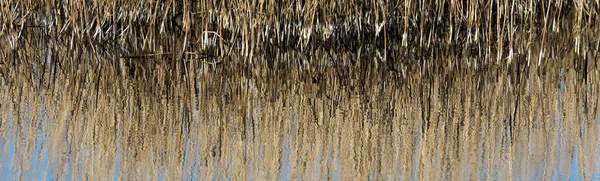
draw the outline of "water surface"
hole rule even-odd
[[[45,60],[46,51],[39,53],[42,60],[32,63],[10,63],[3,67],[0,82],[0,174],[2,179],[23,180],[124,180],[276,180],[440,180],[600,180],[600,133],[598,107],[600,73],[593,63],[585,71],[569,63],[523,67],[499,65],[477,70],[410,68],[403,74],[370,64],[359,69],[352,66],[326,66],[315,72],[293,65],[278,69],[242,66],[234,64],[191,61],[184,63],[152,60],[148,63],[131,63],[139,60],[122,59],[108,64],[72,64],[55,60],[69,55],[59,55]]]

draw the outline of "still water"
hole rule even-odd
[[[600,134],[599,99],[600,73],[593,60],[584,71],[568,61],[540,66],[499,65],[480,68],[408,68],[399,72],[387,71],[379,65],[306,67],[288,66],[284,68],[246,67],[242,65],[201,61],[171,63],[167,61],[147,60],[153,62],[133,63],[146,60],[122,59],[108,63],[73,63],[54,60],[71,56],[48,50],[31,55],[11,55],[3,65],[0,88],[0,179],[7,180],[330,180],[600,180]],[[41,61],[21,62],[17,59],[36,59]]]
[[[600,20],[600,1],[490,0],[420,0],[396,1],[314,0],[292,1],[268,0],[250,1],[188,0],[178,1],[132,0],[0,0],[0,180],[426,180],[600,180]]]

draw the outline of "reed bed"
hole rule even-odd
[[[384,59],[390,58],[390,52],[416,53],[418,57],[430,57],[432,51],[445,50],[487,61],[512,63],[513,59],[526,60],[528,65],[535,63],[540,64],[545,57],[551,56],[554,46],[569,46],[574,53],[585,58],[591,50],[597,50],[600,42],[598,31],[600,5],[599,1],[583,1],[493,0],[489,1],[475,0],[459,1],[455,0],[361,1],[326,1],[322,0],[300,1],[276,1],[272,0],[246,1],[185,0],[181,1],[129,0],[80,0],[66,1],[2,0],[0,7],[0,41],[13,49],[19,48],[26,41],[23,34],[36,33],[48,40],[57,40],[72,47],[79,43],[95,46],[99,49],[114,49],[126,56],[140,56],[167,54],[176,59],[197,59],[208,56],[226,57],[233,52],[245,55],[244,62],[253,64],[253,56],[266,53],[272,46],[279,49],[304,51],[323,46],[345,51],[357,49],[365,43],[372,43],[383,48],[380,56]]]
[[[8,178],[25,180],[29,177],[64,179],[102,178],[110,175],[120,179],[152,180],[164,178],[187,179],[229,179],[233,178],[286,179],[285,170],[303,179],[327,179],[337,176],[342,179],[397,178],[462,180],[488,178],[542,180],[553,178],[564,180],[573,165],[583,176],[583,180],[593,180],[599,167],[593,160],[598,157],[598,114],[600,42],[598,11],[599,1],[469,0],[369,1],[232,1],[74,0],[68,1],[0,0],[0,118],[0,160],[13,159]],[[45,158],[49,163],[40,165]]]

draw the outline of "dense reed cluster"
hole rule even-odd
[[[569,179],[600,180],[600,149],[599,138],[600,55],[599,0],[462,0],[355,1],[346,0],[277,1],[273,0],[218,1],[214,0],[0,0],[0,179],[24,180],[39,179],[57,180],[113,178],[139,180],[229,180],[256,179],[351,180],[355,179],[398,180],[409,178],[413,180],[565,180]]]
[[[303,51],[320,47],[326,50],[335,50],[359,52],[363,44],[374,44],[382,50],[376,54],[383,60],[401,58],[407,54],[418,58],[435,59],[443,56],[431,53],[441,50],[458,54],[462,57],[509,62],[515,58],[540,63],[543,59],[555,55],[550,51],[556,47],[569,47],[578,56],[585,58],[597,55],[587,53],[598,49],[600,41],[598,30],[600,3],[596,1],[492,0],[488,1],[476,0],[418,0],[396,1],[383,0],[363,1],[325,1],[321,0],[301,1],[277,1],[273,0],[245,1],[185,0],[181,1],[131,0],[74,0],[68,1],[2,0],[0,7],[0,43],[7,45],[12,49],[18,49],[20,45],[31,40],[25,40],[24,35],[34,33],[47,40],[55,40],[72,48],[76,43],[97,46],[94,50],[115,49],[121,57],[169,56],[178,59],[199,59],[209,56],[223,57],[232,53],[239,53],[252,62],[252,55],[269,53],[276,49]]]

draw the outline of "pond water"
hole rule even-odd
[[[480,1],[476,0],[360,1],[245,1],[240,3],[210,0],[196,1],[96,0],[45,1],[13,0],[0,2],[0,180],[600,180],[600,32],[600,3],[596,1]]]
[[[593,60],[585,70],[568,61],[540,66],[501,65],[479,68],[410,68],[396,72],[371,64],[324,66],[308,68],[297,65],[286,65],[282,68],[248,67],[233,63],[210,63],[218,60],[204,61],[171,62],[161,59],[140,60],[123,58],[109,63],[92,63],[69,63],[69,53],[49,49],[28,54],[9,53],[2,70],[0,95],[0,178],[10,180],[95,180],[99,179],[130,180],[355,180],[600,180],[600,122],[598,101],[600,81],[600,74]],[[38,59],[30,63],[19,63],[19,59]],[[301,58],[286,54],[281,57]]]

